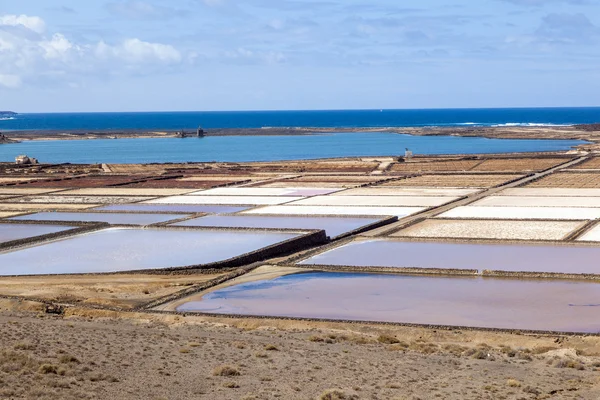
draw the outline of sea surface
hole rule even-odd
[[[20,143],[0,145],[0,161],[13,161],[17,155],[24,154],[35,157],[42,163],[110,163],[219,162],[238,162],[292,160],[344,157],[373,156],[396,156],[404,154],[405,148],[409,148],[416,154],[469,154],[523,152],[554,151],[565,150],[585,142],[574,140],[517,140],[446,136],[415,136],[390,133],[335,133],[297,136],[212,136],[201,138],[184,138],[108,139],[79,140],[24,141]]]
[[[0,130],[54,130],[83,129],[112,130],[135,129],[159,129],[170,130],[195,128],[199,126],[206,128],[250,128],[273,127],[346,127],[346,128],[404,126],[418,127],[423,126],[444,126],[545,125],[567,125],[600,122],[600,107],[590,108],[520,108],[488,109],[429,109],[407,110],[343,110],[321,111],[254,111],[232,112],[187,112],[79,113],[22,114],[0,120]]]
[[[207,162],[211,161],[232,162],[268,161],[365,156],[400,156],[407,147],[416,154],[466,154],[553,151],[567,150],[584,142],[572,140],[515,140],[441,136],[421,137],[388,133],[357,133],[308,134],[303,136],[233,136],[177,139],[173,138],[135,139],[78,140],[27,142],[0,146],[0,161],[13,161],[17,155],[24,154],[37,158],[43,163],[137,163],[160,162]],[[198,126],[206,128],[317,127],[330,128],[450,126],[542,126],[582,124],[600,121],[600,108],[523,108],[517,109],[364,110],[220,112],[89,113],[23,114],[0,119],[0,131],[23,130],[166,130],[193,129]]]

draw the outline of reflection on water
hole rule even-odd
[[[146,225],[164,222],[181,218],[186,216],[186,214],[145,214],[123,213],[83,213],[61,212],[43,212],[34,214],[11,218],[14,220],[54,221],[73,221],[96,222],[105,222],[111,224],[138,225]]]
[[[379,218],[346,218],[324,217],[288,217],[266,216],[243,216],[208,216],[185,221],[173,224],[177,226],[229,227],[256,228],[291,229],[324,229],[329,237],[336,237],[340,235],[377,222]]]
[[[587,332],[600,332],[600,309],[592,307],[572,307],[571,304],[593,304],[600,297],[600,284],[582,281],[515,280],[466,277],[429,277],[394,275],[325,272],[310,272],[280,277],[275,279],[245,283],[217,290],[203,296],[201,300],[188,302],[178,307],[178,311],[190,312],[194,311],[233,314],[347,320],[376,321],[497,328]]]
[[[535,244],[483,244],[420,242],[404,242],[389,240],[374,240],[370,241],[354,242],[318,255],[300,263],[307,265],[330,265],[363,267],[376,266],[396,268],[407,267],[449,269],[463,269],[541,272],[591,274],[600,273],[600,247],[543,245]]]
[[[75,228],[69,226],[51,225],[19,224],[0,224],[0,243],[28,238],[43,235],[61,232]]]
[[[210,263],[224,260],[290,239],[301,235],[297,233],[213,231],[153,229],[138,229],[112,228],[10,252],[0,253],[0,275],[64,274],[69,273],[93,273],[177,267]]]

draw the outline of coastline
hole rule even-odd
[[[546,126],[463,126],[441,127],[432,126],[424,127],[359,127],[344,128],[312,127],[308,128],[292,127],[236,128],[209,129],[204,132],[204,136],[289,136],[334,133],[375,132],[406,134],[417,136],[448,136],[479,137],[505,139],[560,139],[583,140],[594,142],[600,142],[600,123],[590,125]],[[78,140],[101,139],[138,138],[169,138],[178,137],[180,130],[20,130],[18,131],[3,131],[4,135],[9,141],[38,140]],[[186,137],[196,137],[194,129],[185,129]]]

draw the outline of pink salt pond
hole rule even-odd
[[[435,269],[491,270],[495,271],[576,274],[600,274],[600,247],[595,247],[580,245],[510,244],[441,243],[437,242],[418,242],[390,240],[369,240],[352,242],[317,255],[298,264],[305,265],[322,265],[364,267],[412,268]]]
[[[600,333],[600,284],[584,281],[511,280],[476,277],[429,277],[396,275],[329,272],[308,272],[230,286],[206,294],[197,301],[190,301],[178,307],[177,311],[238,315],[288,317],[318,319],[372,321],[432,325],[462,326],[488,328],[591,333]]]

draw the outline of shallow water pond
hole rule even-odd
[[[225,260],[291,239],[299,237],[302,233],[288,233],[239,231],[146,229],[128,228],[111,228],[9,252],[0,253],[0,275],[64,274],[71,273],[95,273],[178,267],[211,263]]]
[[[408,267],[423,268],[493,270],[519,272],[548,272],[559,273],[596,274],[600,273],[600,247],[527,244],[488,244],[421,242],[406,242],[390,240],[370,240],[353,242],[315,256],[299,264],[308,265],[328,265],[366,267],[374,266],[396,268]]]
[[[37,224],[8,224],[0,224],[0,243],[24,239],[44,235],[62,232],[76,227],[69,226]]]
[[[483,278],[429,277],[377,274],[325,272],[308,272],[230,286],[204,295],[199,301],[189,301],[176,309],[183,312],[207,312],[211,313],[344,320],[373,321],[494,328],[580,332],[600,332],[600,284],[581,281],[514,280]]]
[[[335,237],[355,230],[362,227],[375,223],[381,219],[375,218],[347,218],[325,217],[288,217],[266,216],[243,216],[206,216],[173,224],[177,226],[229,227],[258,228],[287,229],[324,229],[329,237]]]

